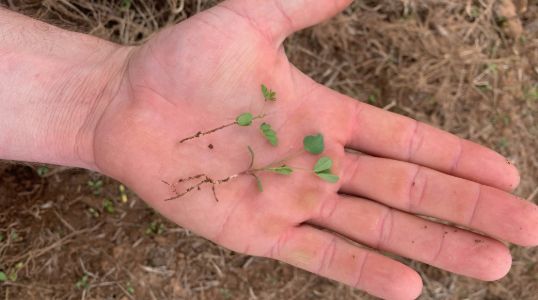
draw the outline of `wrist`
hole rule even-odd
[[[101,115],[116,93],[131,49],[119,46],[90,36],[66,31],[1,9],[0,16],[8,21],[0,25],[0,34],[7,37],[0,47],[0,93],[0,159],[31,161],[97,169],[93,157],[93,133]]]
[[[106,110],[110,104],[118,95],[121,84],[124,79],[124,75],[132,48],[113,45],[113,47],[109,49],[104,57],[98,61],[86,63],[81,69],[70,76],[71,80],[66,81],[64,84],[72,85],[70,95],[66,94],[67,98],[66,101],[72,104],[73,110],[78,112],[72,115],[68,110],[64,110],[65,114],[61,119],[65,122],[65,128],[70,127],[68,131],[73,138],[62,147],[73,159],[72,163],[67,164],[100,171],[95,161],[95,135],[96,129]],[[54,120],[50,120],[50,124],[54,124]]]

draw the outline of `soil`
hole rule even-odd
[[[287,39],[286,50],[292,62],[319,82],[346,94],[386,109],[410,116],[493,148],[503,154],[521,170],[522,182],[515,194],[538,203],[538,1],[483,0],[477,1],[358,0],[341,15],[321,25],[303,31]],[[0,166],[0,269],[12,279],[0,284],[0,299],[373,299],[363,293],[275,261],[235,254],[164,220],[129,191],[121,192],[120,183],[101,175],[84,170],[61,167],[2,162]],[[208,0],[131,1],[85,0],[48,1],[26,0],[0,0],[1,5],[62,27],[91,34],[123,44],[140,44],[161,27],[178,22],[219,2]],[[425,286],[421,299],[535,299],[538,294],[538,250],[512,247],[513,268],[503,280],[487,283],[451,274],[423,264],[403,260],[421,273]]]

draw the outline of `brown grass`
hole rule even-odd
[[[523,181],[516,194],[533,201],[538,202],[538,32],[538,1],[476,0],[448,1],[384,0],[378,1],[358,0],[344,13],[326,23],[293,36],[286,42],[286,49],[294,63],[319,82],[349,95],[418,119],[491,147],[509,157],[521,169]],[[82,170],[52,168],[53,172],[43,177],[37,176],[35,166],[0,164],[0,233],[7,237],[0,244],[0,270],[19,273],[16,281],[0,285],[0,299],[370,299],[361,293],[273,261],[234,254],[169,223],[156,215],[131,193],[128,203],[121,203],[117,182]],[[207,0],[132,1],[131,7],[122,7],[119,1],[48,0],[38,1],[0,0],[0,4],[63,27],[88,33],[124,44],[140,44],[161,27],[175,23],[218,2]],[[534,299],[538,292],[538,250],[513,247],[514,265],[507,277],[497,282],[485,283],[450,274],[419,263],[411,263],[421,274],[425,283],[422,299]],[[87,180],[103,180],[104,187],[97,196],[87,185]],[[115,213],[107,213],[103,206],[103,198],[114,200]],[[76,285],[86,273],[87,284]]]

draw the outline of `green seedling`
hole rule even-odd
[[[232,126],[236,126],[247,127],[252,125],[253,121],[259,119],[265,118],[266,114],[262,113],[257,115],[254,115],[248,111],[237,116],[234,122],[229,123],[206,131],[200,131],[193,135],[182,139],[178,142],[181,144],[187,141],[191,140],[214,133],[221,130]],[[262,84],[262,93],[265,101],[276,101],[276,93],[268,88]]]
[[[89,283],[89,278],[87,274],[84,274],[76,283],[75,285],[77,289],[88,289],[90,284]]]
[[[200,174],[185,178],[179,179],[174,185],[164,181],[162,182],[170,186],[175,196],[164,200],[167,201],[178,199],[196,190],[201,190],[202,186],[207,185],[211,186],[214,197],[217,202],[219,201],[216,191],[217,186],[228,182],[241,176],[251,176],[255,179],[257,187],[260,192],[264,190],[262,182],[259,175],[264,172],[269,173],[274,173],[280,175],[291,175],[296,170],[305,170],[301,168],[295,168],[288,165],[284,164],[287,159],[280,160],[259,168],[254,167],[255,153],[249,145],[247,148],[250,156],[250,162],[247,169],[241,172],[222,179],[216,180],[205,174]],[[312,169],[313,173],[323,180],[332,183],[338,182],[339,177],[331,172],[333,161],[328,157],[321,157]],[[303,141],[304,145],[304,150],[313,154],[318,154],[324,152],[324,139],[322,134],[310,136],[306,136]],[[198,182],[181,192],[177,191],[177,184],[193,181],[198,179]]]
[[[145,234],[148,235],[160,235],[164,233],[166,229],[164,225],[160,222],[156,221],[152,221],[148,226],[145,231]]]
[[[9,236],[11,241],[14,242],[18,242],[22,240],[22,236],[21,238],[20,236],[17,232],[17,231],[13,229],[10,234]]]
[[[120,4],[120,6],[122,9],[126,9],[126,10],[130,9],[130,8],[132,4],[132,0],[122,0]]]
[[[90,188],[91,189],[93,194],[97,196],[101,194],[102,190],[104,184],[102,180],[89,180],[87,183]]]
[[[114,214],[115,212],[115,206],[113,201],[109,199],[104,199],[103,202],[103,207],[104,211],[105,211],[110,214]]]
[[[41,177],[45,177],[50,171],[48,167],[46,166],[41,166],[36,169],[37,174]]]
[[[94,218],[99,218],[100,214],[98,210],[92,207],[88,208],[88,213]]]
[[[126,284],[126,290],[128,294],[133,295],[135,292],[134,287],[133,287],[131,282],[129,280]]]
[[[230,291],[230,290],[224,288],[220,288],[219,291],[222,297],[222,299],[228,300],[226,299],[232,299],[233,297],[231,292]]]
[[[368,103],[373,105],[377,104],[377,97],[373,94],[372,94],[367,97],[367,101]]]
[[[263,167],[254,167],[255,153],[251,147],[247,146],[248,152],[250,156],[250,162],[247,168],[243,171],[225,178],[219,179],[214,179],[205,174],[200,174],[180,179],[173,183],[162,180],[163,183],[169,186],[174,196],[164,200],[169,201],[178,199],[196,190],[201,190],[202,187],[206,185],[210,186],[216,201],[219,201],[216,191],[217,186],[228,182],[241,176],[252,176],[255,180],[257,187],[261,193],[264,189],[260,176],[261,173],[272,173],[285,176],[289,176],[296,170],[305,170],[313,173],[323,180],[332,183],[338,182],[339,177],[331,172],[331,168],[333,164],[332,159],[326,156],[320,158],[311,170],[307,169],[291,167],[285,163],[287,159],[278,160]],[[201,136],[212,133],[229,126],[236,125],[245,127],[252,125],[254,119],[265,117],[265,115],[254,116],[252,113],[247,112],[239,115],[234,122],[206,132],[199,132],[195,135],[181,140],[180,143]],[[325,148],[323,134],[318,134],[305,136],[303,140],[303,147],[305,151],[315,155],[321,154]],[[278,138],[276,133],[268,123],[265,122],[260,125],[260,130],[264,138],[273,146],[278,146]],[[265,101],[276,101],[276,93],[262,84],[262,91]],[[177,185],[191,182],[195,182],[187,188],[181,191],[177,189]],[[147,228],[151,232],[155,230]]]
[[[0,272],[0,282],[9,281],[13,282],[17,281],[18,277],[18,273],[24,266],[25,265],[21,262],[18,262],[7,274],[3,272]]]
[[[525,97],[530,100],[534,102],[538,102],[538,85],[536,85],[529,88],[525,91]]]

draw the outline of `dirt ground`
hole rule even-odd
[[[286,42],[286,49],[294,63],[319,82],[349,95],[395,112],[407,115],[491,147],[505,155],[521,169],[522,183],[515,193],[532,201],[538,201],[538,0],[439,0],[433,1],[397,0],[358,0],[342,14],[326,23],[295,35]],[[164,220],[118,182],[98,174],[79,169],[0,162],[0,269],[8,278],[0,283],[0,299],[372,299],[365,294],[274,261],[234,254]],[[0,4],[59,26],[88,33],[124,44],[140,44],[161,27],[178,22],[219,2],[208,0],[127,1],[95,0],[0,0]],[[538,250],[512,247],[513,267],[507,277],[496,282],[486,283],[447,273],[423,264],[407,262],[420,272],[425,284],[422,299],[538,299]]]

